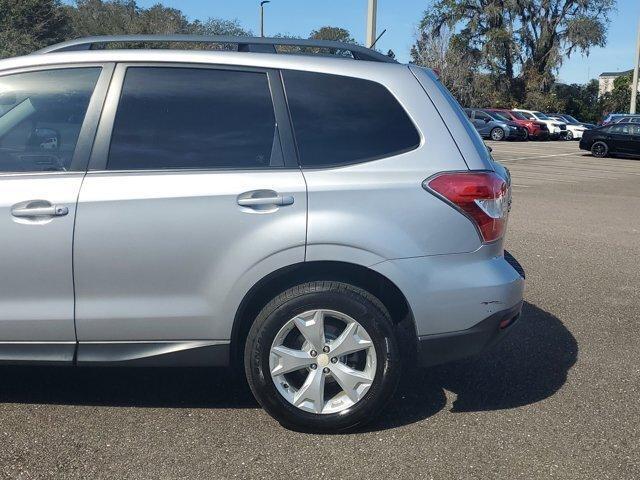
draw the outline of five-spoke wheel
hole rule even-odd
[[[270,367],[271,376],[280,394],[289,402],[300,409],[319,414],[335,413],[347,409],[360,400],[366,394],[374,379],[376,371],[376,355],[375,348],[368,333],[356,320],[345,314],[331,310],[318,309],[305,312],[289,320],[278,333],[271,346]]]
[[[264,307],[251,327],[245,346],[245,366],[248,382],[256,398],[266,411],[287,427],[315,431],[338,431],[352,428],[371,420],[380,411],[395,389],[399,374],[399,358],[392,319],[383,304],[366,290],[345,283],[325,281],[305,283],[289,289],[276,297]]]

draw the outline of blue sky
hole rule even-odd
[[[367,0],[272,0],[265,8],[265,35],[283,33],[305,36],[312,30],[324,25],[340,26],[348,29],[360,43],[364,43]],[[640,0],[618,0],[617,12],[612,15],[606,47],[593,49],[588,58],[576,54],[562,66],[559,77],[562,81],[572,83],[584,83],[590,78],[596,78],[602,71],[623,70],[632,68],[637,29],[640,18]],[[393,49],[400,61],[408,61],[410,48],[414,40],[416,26],[427,4],[427,0],[378,0],[378,33],[386,27],[387,31],[377,45],[382,50]],[[138,5],[146,7],[159,3],[180,9],[191,19],[213,17],[239,20],[244,27],[259,33],[259,0],[160,0],[138,0]]]

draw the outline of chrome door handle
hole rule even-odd
[[[294,204],[294,196],[279,196],[270,197],[254,198],[253,197],[247,198],[239,198],[237,201],[238,205],[246,207],[263,206],[267,205],[286,206]]]
[[[59,205],[53,205],[49,206],[42,206],[30,208],[29,207],[17,208],[12,209],[12,215],[15,217],[24,217],[63,216],[67,215],[69,211],[68,207]]]

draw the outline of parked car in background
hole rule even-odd
[[[520,126],[525,128],[527,133],[527,139],[545,140],[549,138],[549,131],[545,123],[529,119],[521,113],[506,109],[492,108],[488,109],[482,109],[487,112],[495,112],[515,123]]]
[[[564,121],[568,124],[579,125],[585,126],[587,129],[596,128],[596,125],[592,123],[584,122],[578,120],[574,117],[568,114],[552,113],[554,114],[548,114],[548,116],[555,116],[560,117],[560,119]]]
[[[538,121],[546,124],[549,131],[550,139],[558,139],[566,137],[567,127],[566,122],[551,119],[546,115],[539,111],[520,109],[514,109],[515,112],[519,112],[529,119]]]
[[[576,121],[575,123],[569,121],[563,116],[556,114],[545,114],[551,119],[566,123],[566,133],[564,138],[567,140],[578,140],[582,137],[583,133],[588,128]]]
[[[488,138],[492,140],[497,141],[508,139],[524,139],[525,137],[523,133],[515,123],[511,122],[505,118],[499,119],[493,117],[480,109],[465,108],[464,110],[467,116],[479,134],[484,138]]]
[[[400,64],[376,51],[345,43],[281,38],[162,36],[133,35],[72,40],[24,57],[0,60],[0,92],[5,92],[0,111],[0,229],[2,233],[0,297],[0,364],[48,364],[78,366],[230,366],[243,373],[258,402],[284,426],[314,431],[343,431],[365,424],[382,411],[395,390],[402,368],[443,363],[475,354],[503,338],[520,316],[524,283],[522,267],[503,249],[511,198],[510,172],[494,159],[454,98],[429,69]],[[234,43],[236,51],[135,49],[93,49],[97,44]],[[280,44],[349,51],[353,59],[277,53]]]
[[[640,116],[632,115],[634,116],[629,115],[631,116],[626,116],[618,119],[612,123],[618,124],[623,123],[640,124]]]
[[[495,112],[485,109],[480,110],[492,117],[496,121],[500,122],[504,122],[513,130],[515,130],[515,133],[512,138],[519,140],[528,140],[528,132],[526,128],[513,121],[497,112]]]
[[[611,113],[606,116],[602,122],[602,125],[605,125],[613,123],[617,123],[621,121],[629,121],[633,118],[640,118],[640,115],[633,114],[619,113]]]
[[[633,155],[635,156],[640,155],[640,124],[618,123],[606,125],[593,129],[585,131],[579,145],[580,149],[589,150],[596,157],[604,157],[614,154]]]

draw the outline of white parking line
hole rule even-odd
[[[509,159],[512,160],[518,160],[531,159],[548,158],[557,157],[570,156],[574,156],[576,155],[575,151],[574,153],[550,154],[552,155],[543,155],[524,157],[520,157]]]

